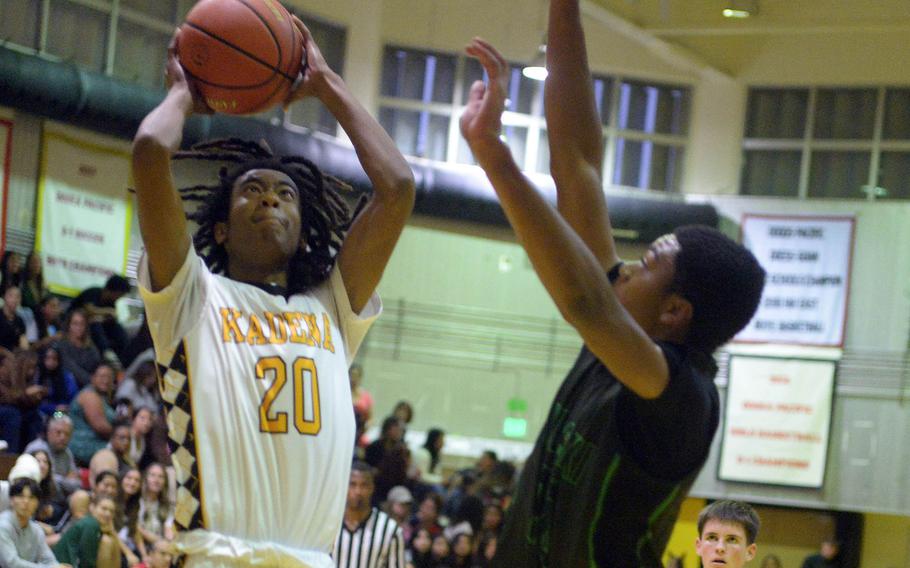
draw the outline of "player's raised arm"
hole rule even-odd
[[[595,103],[578,0],[550,0],[547,48],[547,65],[549,73],[545,85],[545,111],[549,140],[551,173],[557,188],[559,211],[591,250],[604,271],[618,263],[601,177],[603,154],[603,140],[601,124]]]
[[[305,25],[294,16],[295,22],[303,34],[307,56],[307,66],[303,83],[292,96],[292,100],[306,96],[315,96],[327,107],[350,138],[360,161],[373,186],[373,195],[350,229],[339,254],[338,262],[352,308],[357,313],[365,306],[378,284],[396,243],[413,208],[415,195],[414,178],[408,164],[387,133],[350,93],[342,79],[329,68]]]
[[[561,215],[554,210],[524,176],[512,158],[509,149],[499,138],[508,80],[508,64],[491,45],[476,38],[467,49],[467,53],[479,59],[489,75],[489,86],[478,81],[472,87],[468,104],[461,118],[461,130],[475,157],[490,179],[508,219],[540,279],[565,319],[577,329],[592,352],[630,389],[643,397],[652,398],[663,392],[669,378],[666,360],[658,347],[622,306],[615,294],[600,261]]]
[[[180,148],[186,116],[194,112],[208,112],[204,104],[194,98],[192,89],[176,56],[176,33],[168,50],[166,70],[169,89],[165,98],[142,122],[133,141],[132,170],[136,191],[140,228],[147,255],[152,283],[155,290],[166,287],[176,274],[186,257],[190,239],[181,200],[174,186],[170,163],[172,154]]]

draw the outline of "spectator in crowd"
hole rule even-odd
[[[484,503],[494,502],[499,504],[505,509],[507,509],[512,495],[515,481],[516,467],[510,462],[501,460],[496,462],[491,471],[480,478],[473,489],[474,494],[481,498]]]
[[[470,492],[477,492],[475,484],[478,480],[488,478],[498,462],[498,455],[493,450],[485,450],[477,460],[473,467],[460,470],[451,477],[448,484],[448,491],[443,511],[444,515],[451,516],[457,511],[462,499]]]
[[[371,505],[374,487],[372,470],[369,465],[363,462],[353,462],[351,470],[343,523],[335,543],[333,558],[338,568],[405,568],[405,541],[398,524],[384,512]]]
[[[412,406],[407,400],[398,401],[392,411],[392,416],[397,417],[402,427],[403,435],[414,418],[414,411]]]
[[[45,417],[49,417],[57,411],[66,411],[78,392],[79,388],[74,376],[67,370],[63,368],[60,353],[55,347],[49,346],[39,353],[38,360],[38,368],[35,383],[45,388],[47,391],[38,408]]]
[[[420,529],[414,535],[407,552],[407,558],[410,565],[414,568],[433,568],[431,553],[432,537],[426,529]]]
[[[53,342],[61,340],[63,337],[62,333],[63,327],[61,319],[62,311],[62,305],[58,297],[51,295],[46,295],[40,301],[34,313],[38,340],[34,347],[39,349]]]
[[[89,288],[80,293],[71,303],[70,309],[83,309],[87,315],[92,340],[105,359],[119,364],[121,355],[128,342],[128,335],[117,319],[116,309],[115,305],[118,300],[129,293],[132,288],[128,280],[120,275],[111,275],[103,287],[95,287]]]
[[[39,506],[39,486],[33,479],[21,478],[12,483],[8,491],[13,509],[0,513],[0,566],[7,568],[31,568],[41,566],[61,566],[45,541],[45,533],[38,523],[31,520]]]
[[[424,483],[436,486],[440,485],[443,480],[441,473],[441,461],[442,449],[445,443],[445,434],[443,430],[436,428],[431,428],[427,433],[424,445],[413,452],[414,464],[419,471],[420,481]]]
[[[480,532],[480,543],[482,544],[487,541],[498,536],[502,528],[504,517],[504,512],[502,507],[494,503],[485,506],[483,515],[483,519]]]
[[[386,500],[389,492],[393,487],[401,485],[408,485],[412,482],[408,477],[410,458],[409,449],[402,443],[393,446],[387,451],[376,469],[375,482],[375,490],[373,496],[373,504],[377,506]]]
[[[704,566],[712,567],[721,566],[728,568],[741,568],[756,556],[756,541],[760,526],[759,517],[752,507],[744,502],[722,500],[713,502],[700,512],[697,520],[698,536],[695,546],[696,552]]]
[[[412,523],[415,533],[422,529],[427,530],[433,538],[442,533],[442,528],[439,522],[439,517],[442,504],[442,499],[438,494],[430,493],[422,499]]]
[[[82,389],[70,407],[70,412],[74,425],[74,431],[70,446],[78,464],[87,465],[98,450],[106,447],[113,429],[113,425],[116,415],[110,399],[114,381],[114,370],[108,363],[100,363],[91,375],[89,385]]]
[[[117,473],[120,478],[131,468],[136,465],[131,463],[129,455],[131,442],[131,421],[125,417],[115,419],[112,425],[112,430],[107,448],[113,452],[117,459]]]
[[[461,534],[466,534],[473,535],[479,533],[482,527],[484,514],[484,506],[482,501],[476,496],[468,495],[461,502],[458,509],[443,533],[449,540],[454,542],[455,537]]]
[[[160,408],[160,396],[158,391],[156,366],[153,359],[148,359],[138,364],[132,371],[128,370],[115,395],[115,400],[129,400],[134,411],[143,406],[155,412]]]
[[[97,494],[92,498],[89,514],[76,522],[67,530],[53,548],[53,552],[61,562],[68,563],[79,568],[120,568],[122,556],[119,540],[114,529],[114,520],[116,513],[116,499],[106,494]]]
[[[38,408],[41,401],[47,393],[45,388],[32,382],[35,375],[37,357],[35,353],[30,351],[18,351],[14,354],[7,351],[0,365],[0,439],[6,441],[11,453],[20,453],[27,444],[37,437],[42,428],[42,421]]]
[[[143,560],[143,562],[134,568],[170,568],[174,559],[170,546],[166,541],[160,541],[155,543],[148,558]]]
[[[451,564],[452,568],[470,568],[473,564],[474,548],[474,539],[472,534],[462,532],[458,534],[451,540],[452,546]]]
[[[450,541],[440,534],[433,537],[431,548],[431,566],[434,568],[452,568],[452,553]]]
[[[0,346],[11,351],[18,348],[23,349],[28,349],[29,343],[26,334],[26,325],[23,319],[17,312],[20,307],[21,297],[21,293],[18,287],[13,285],[6,288],[3,294],[3,306],[0,312]]]
[[[842,566],[839,558],[840,548],[839,542],[833,538],[827,538],[822,541],[819,553],[811,555],[805,558],[801,568],[836,568]]]
[[[85,387],[89,383],[92,373],[102,360],[98,350],[92,342],[88,330],[88,322],[86,314],[83,310],[76,309],[70,312],[67,317],[63,339],[55,344],[62,358],[64,367],[74,375],[80,388]]]
[[[92,489],[94,495],[98,495],[109,496],[119,503],[120,493],[120,481],[117,473],[113,470],[102,470],[94,478]]]
[[[142,476],[140,470],[136,468],[129,468],[121,478],[120,487],[119,517],[115,523],[119,537],[130,549],[134,554],[141,555],[137,542],[141,539],[138,529],[138,523],[142,484]]]
[[[40,450],[47,451],[51,459],[53,472],[55,478],[68,494],[79,487],[80,479],[73,454],[69,447],[73,431],[73,422],[64,412],[54,412],[47,421],[44,439],[38,437],[26,447],[25,452]]]
[[[140,503],[138,529],[142,538],[137,543],[142,558],[147,557],[149,551],[154,544],[161,540],[170,541],[174,539],[174,510],[168,495],[168,485],[167,472],[161,464],[153,463],[145,469],[143,488]]]
[[[476,555],[476,568],[488,568],[492,565],[492,561],[496,553],[498,540],[498,536],[481,542]]]
[[[0,481],[0,511],[7,511],[10,507],[9,492],[11,484],[19,479],[26,478],[34,480],[37,485],[40,481],[41,477],[40,472],[40,466],[34,456],[27,454],[22,454],[17,459],[12,469],[10,470],[7,481]]]
[[[9,250],[6,250],[0,262],[0,295],[4,294],[7,289],[12,286],[20,286],[22,281],[23,273],[22,258],[20,254]]]
[[[141,323],[134,335],[131,337],[124,350],[121,360],[122,364],[127,367],[127,376],[134,374],[130,371],[139,361],[148,359],[154,361],[154,353],[153,344],[145,312],[143,311],[141,318]]]
[[[39,506],[35,516],[36,520],[50,527],[54,526],[62,517],[67,508],[66,496],[63,489],[55,479],[52,462],[48,451],[38,449],[30,452],[36,459],[39,465],[41,477],[39,483]]]
[[[40,302],[47,292],[43,278],[43,268],[40,254],[33,250],[26,259],[25,268],[20,286],[22,293],[22,305],[34,311],[38,307]]]
[[[379,438],[367,446],[365,453],[365,461],[374,468],[378,467],[383,460],[386,454],[394,448],[400,447],[403,443],[404,430],[399,419],[393,416],[389,416],[383,420]]]
[[[364,372],[361,364],[353,363],[349,369],[349,379],[351,388],[354,411],[362,420],[368,429],[374,403],[373,397],[362,385]]]
[[[405,487],[400,485],[392,488],[388,493],[385,506],[385,512],[398,524],[402,531],[405,542],[411,541],[412,531],[410,523],[412,512],[413,497],[410,491]]]
[[[154,414],[148,407],[142,406],[138,406],[134,412],[130,427],[130,440],[127,461],[131,466],[141,468],[146,467],[152,458],[148,447],[147,438],[153,426]]]

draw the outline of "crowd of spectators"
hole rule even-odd
[[[63,565],[106,568],[133,567],[164,568],[172,564],[168,541],[173,539],[173,488],[169,483],[170,460],[166,444],[166,427],[158,391],[154,359],[148,334],[141,331],[131,338],[116,318],[115,302],[131,290],[128,280],[113,275],[103,287],[87,289],[71,301],[49,293],[42,282],[40,257],[33,252],[24,261],[18,253],[7,251],[0,262],[0,295],[4,299],[0,321],[0,448],[19,457],[5,482],[0,483],[0,566]]]

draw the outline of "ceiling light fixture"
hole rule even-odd
[[[528,78],[537,81],[544,81],[548,75],[548,71],[546,67],[546,44],[542,43],[538,48],[537,52],[531,62],[522,69],[522,74]]]
[[[723,9],[722,13],[725,18],[746,18],[757,15],[758,11],[758,0],[729,0],[726,8]]]

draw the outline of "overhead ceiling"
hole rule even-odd
[[[729,0],[590,0],[591,4],[597,5],[662,40],[682,47],[715,68],[735,76],[771,41],[787,38],[792,42],[795,37],[806,38],[808,50],[814,38],[831,42],[842,37],[844,41],[870,43],[888,37],[892,42],[896,35],[910,39],[910,0],[755,0],[759,13],[747,19],[733,19],[722,16],[722,10],[731,5]]]

